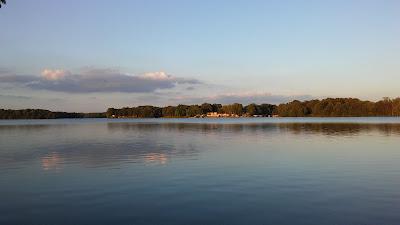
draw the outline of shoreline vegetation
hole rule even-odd
[[[19,110],[5,109],[0,109],[0,119],[54,119],[77,118],[104,118],[106,117],[105,113],[87,113],[67,112],[53,112],[49,110],[41,109],[23,109]]]
[[[225,105],[204,103],[200,105],[184,105],[160,107],[150,105],[133,107],[126,107],[118,109],[110,108],[105,112],[95,113],[55,112],[42,109],[24,109],[20,110],[4,109],[0,109],[0,119],[50,119],[73,118],[217,118],[228,117],[232,118],[243,117],[395,117],[400,116],[400,98],[393,99],[385,98],[376,102],[368,101],[364,101],[354,98],[328,98],[319,100],[300,101],[296,100],[286,103],[277,105],[269,104],[251,104],[244,106],[239,103],[229,104]]]

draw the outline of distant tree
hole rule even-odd
[[[376,114],[379,116],[391,116],[393,115],[392,100],[390,98],[386,97],[384,97],[383,100],[376,102],[376,110],[377,110]]]
[[[279,105],[277,110],[279,115],[285,117],[301,117],[308,116],[310,110],[305,106],[307,105],[297,100],[296,100],[289,103]]]
[[[200,107],[197,105],[192,105],[188,107],[186,113],[186,115],[190,117],[194,117],[194,116],[202,114],[202,110],[201,107]]]
[[[276,114],[282,117],[331,117],[335,116],[339,117],[380,116],[400,116],[400,98],[393,99],[387,98],[377,102],[364,101],[354,98],[329,98],[320,100],[300,101],[297,100],[276,106],[271,104],[250,104],[243,108],[242,104],[238,103],[227,105],[203,103],[202,105],[187,105],[169,106],[161,108],[153,106],[126,107],[119,109],[110,108],[104,113],[77,113],[53,112],[46,110],[36,109],[14,110],[8,110],[0,109],[0,119],[32,119],[71,118],[106,117],[110,118],[114,115],[118,118],[122,117],[131,118],[183,117],[190,117],[211,112],[215,112],[231,114],[240,116],[244,113],[251,115],[271,115]]]
[[[137,117],[142,118],[157,118],[162,116],[162,112],[161,108],[156,107],[148,105],[146,106],[141,106],[137,107]]]
[[[91,113],[59,112],[53,112],[48,110],[38,109],[33,109],[11,110],[7,109],[9,110],[0,109],[0,119],[49,119],[70,118],[91,118],[96,117],[94,118],[105,117],[107,113]]]
[[[222,112],[228,114],[242,115],[243,113],[243,108],[242,104],[237,103],[233,103],[235,104],[227,105],[222,106]]]
[[[213,107],[212,112],[221,112],[222,108],[222,105],[220,104],[212,104],[212,109]]]
[[[257,105],[253,103],[254,104],[250,104],[247,106],[245,108],[246,113],[251,116],[258,114],[259,114],[258,110],[258,106]]]
[[[115,115],[117,110],[113,108],[108,108],[106,112],[107,119],[108,118],[112,118],[113,116],[114,115]]]
[[[242,115],[244,110],[243,109],[243,105],[238,103],[234,103],[233,106],[233,113],[238,115]]]
[[[354,98],[329,98],[321,100],[314,100],[301,102],[299,101],[295,101],[284,104],[279,105],[276,110],[279,116],[285,117],[286,116],[311,116],[315,117],[319,116],[324,117],[349,117],[372,116],[396,116],[398,111],[397,106],[397,101],[399,100],[394,99],[394,100],[387,98],[377,102],[364,101]]]
[[[172,106],[169,106],[162,108],[162,116],[165,117],[175,117],[175,115],[176,107]]]
[[[213,112],[213,106],[211,104],[207,103],[203,103],[201,106],[201,108],[202,114],[206,114],[210,112]]]
[[[276,107],[275,105],[269,104],[262,104],[258,106],[259,110],[259,112],[260,114],[265,116],[269,116],[273,114]]]
[[[176,108],[175,112],[175,116],[178,117],[187,117],[186,113],[187,111],[188,106],[186,105],[178,105]]]
[[[393,105],[393,116],[400,116],[400,98],[397,98],[392,101]]]

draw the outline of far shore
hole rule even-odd
[[[295,100],[290,102],[277,105],[264,103],[265,104],[257,104],[253,103],[246,105],[236,103],[224,105],[216,103],[212,104],[208,103],[204,103],[199,105],[186,105],[182,104],[175,106],[168,106],[162,107],[147,105],[134,107],[112,108],[108,108],[106,112],[83,113],[71,112],[63,112],[40,109],[23,109],[19,110],[7,109],[0,109],[0,119],[50,119],[73,118],[229,118],[272,117],[370,117],[400,117],[400,98],[391,99],[386,97],[379,101],[365,101],[355,98],[331,98],[302,101]]]

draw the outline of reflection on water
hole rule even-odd
[[[42,157],[41,159],[42,167],[45,170],[56,170],[60,169],[63,163],[63,159],[56,153],[51,153],[47,155]]]
[[[299,138],[295,136],[330,137],[370,135],[400,136],[400,124],[328,124],[312,123],[252,124],[229,124],[167,123],[136,123],[110,123],[90,125],[12,125],[0,126],[1,141],[5,148],[1,153],[0,162],[4,165],[36,160],[40,157],[44,170],[59,169],[63,163],[80,163],[87,167],[108,166],[130,162],[158,162],[158,164],[165,164],[169,157],[197,157],[201,148],[196,147],[203,145],[205,141],[223,140],[227,141],[240,138],[257,141],[264,139],[278,138],[282,135],[292,135],[294,139]]]
[[[225,132],[244,133],[251,132],[291,132],[294,134],[311,133],[331,136],[350,135],[356,135],[360,133],[379,132],[382,134],[389,135],[393,134],[398,135],[400,134],[400,124],[365,124],[343,123],[283,123],[243,124],[221,124],[175,123],[154,124],[154,123],[147,124],[139,123],[109,123],[107,125],[109,130],[122,130],[143,131],[147,130],[150,131],[156,129],[162,129],[167,131],[182,132],[208,132],[206,133]]]
[[[384,122],[363,123],[307,121],[288,120],[283,122],[245,119],[235,123],[230,120],[144,120],[96,120],[24,121],[0,123],[0,224],[237,224],[396,224],[400,219],[398,212],[400,208],[400,152],[398,148],[400,139],[400,123]]]
[[[168,159],[166,154],[154,153],[150,153],[144,156],[144,158],[146,163],[151,163],[166,164]]]

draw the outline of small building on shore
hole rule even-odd
[[[239,115],[235,114],[217,113],[219,112],[211,112],[207,113],[206,117],[216,118],[225,117],[240,117]]]

